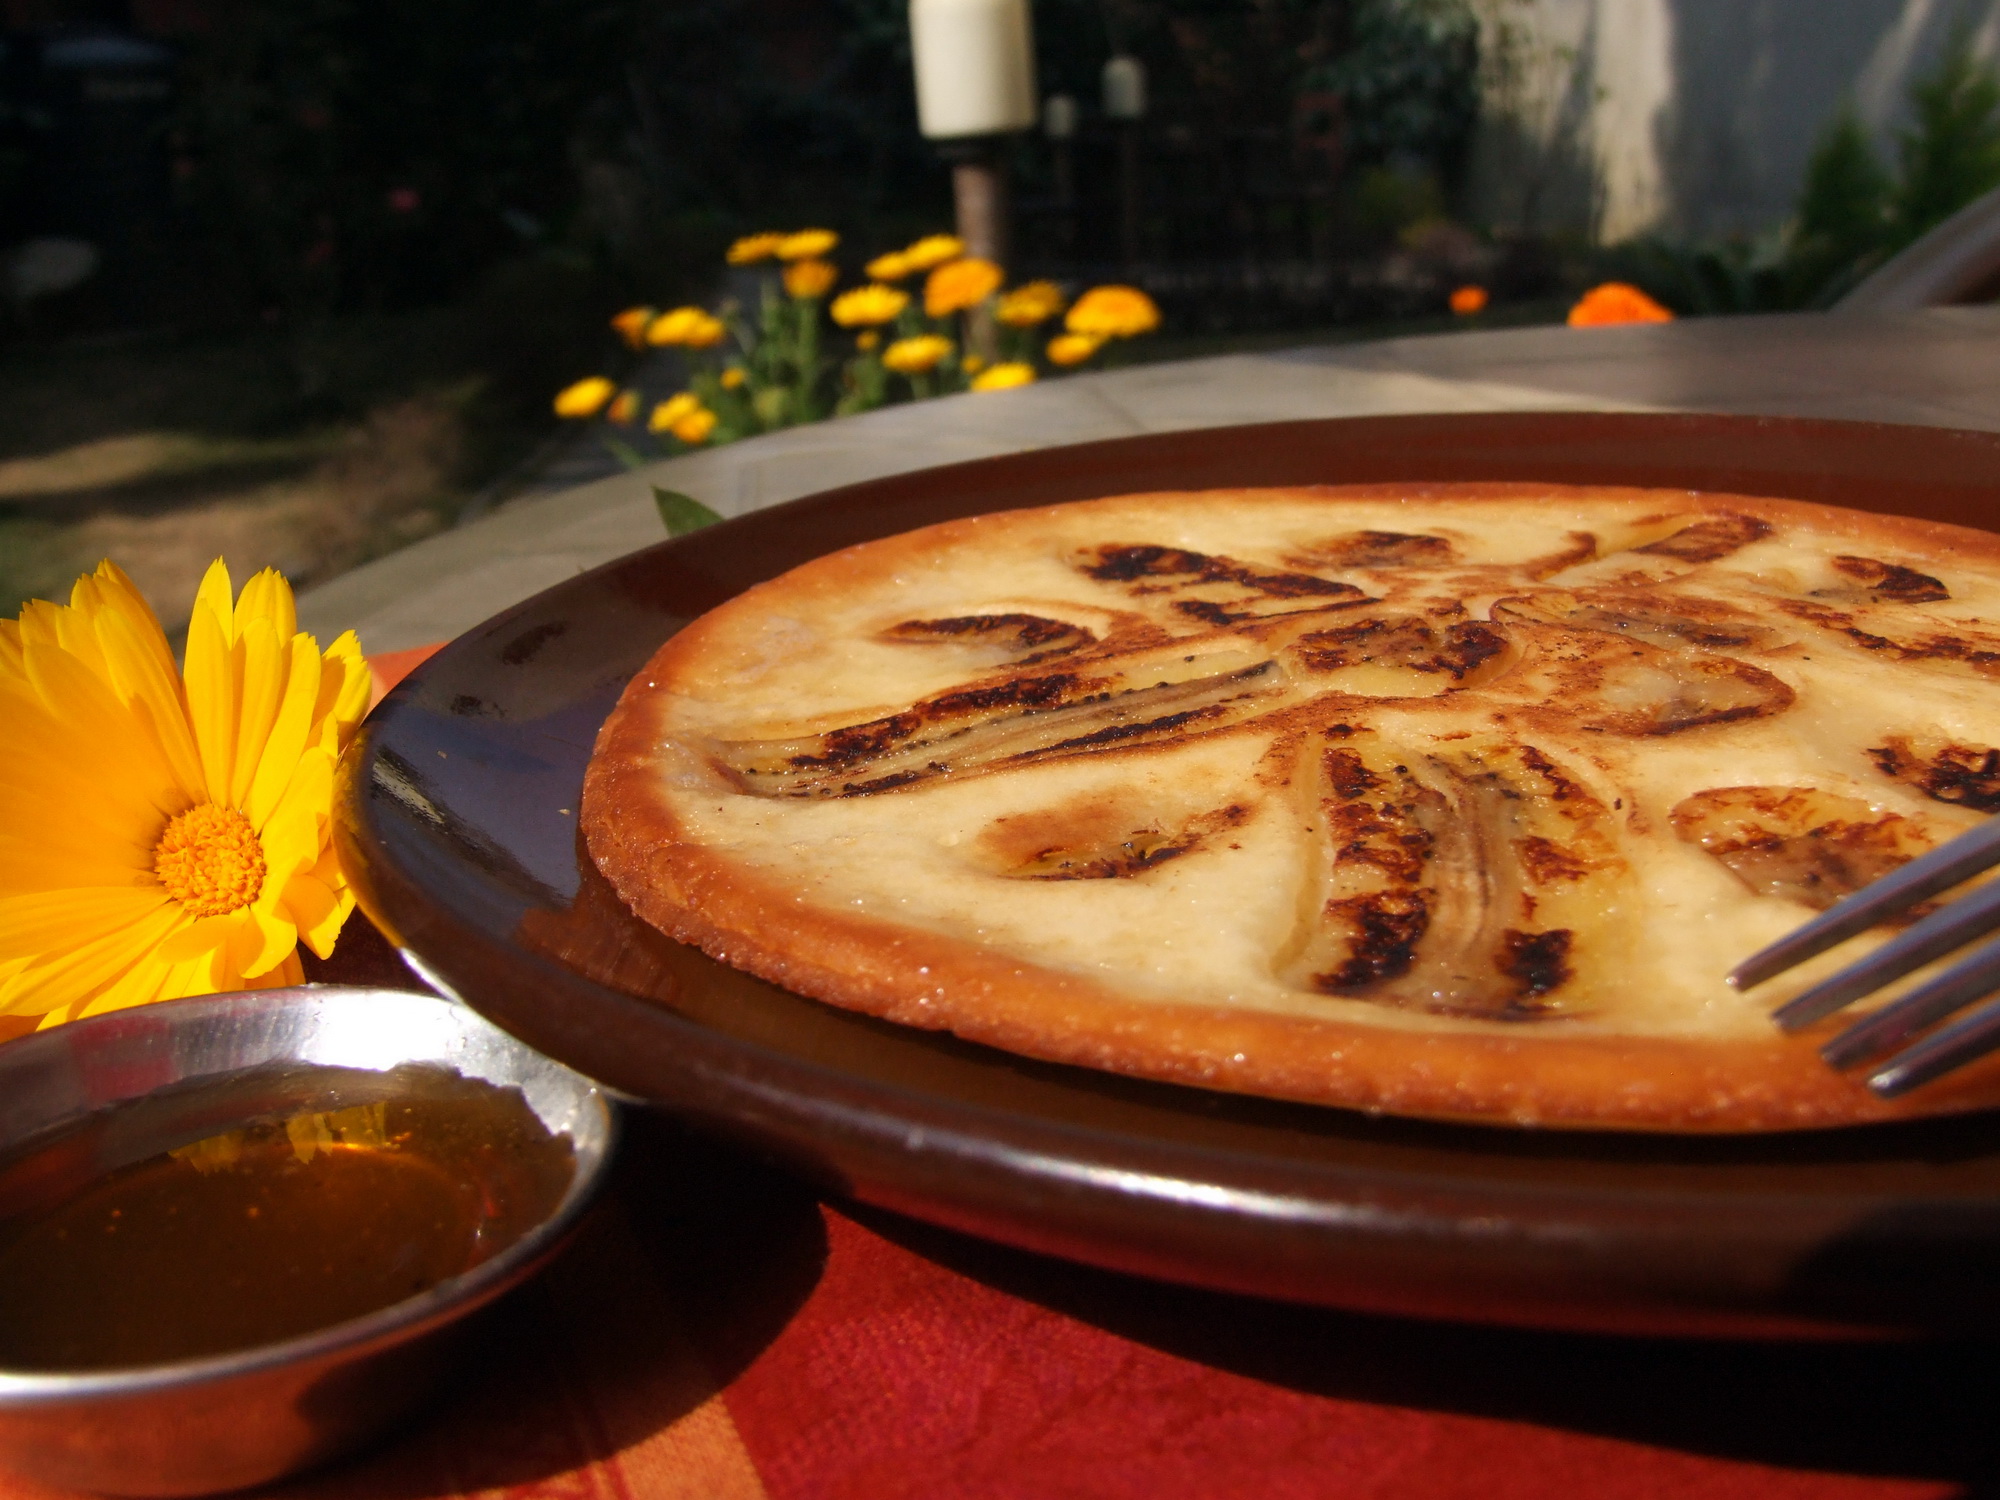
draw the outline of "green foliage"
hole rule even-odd
[[[1963,29],[1951,41],[1936,71],[1915,83],[1910,93],[1914,124],[1899,137],[1901,175],[1889,198],[1897,243],[1911,241],[1981,194],[2000,184],[2000,80],[1991,68],[1974,57]]]
[[[1678,311],[1700,313],[1755,311],[1829,305],[1885,259],[2000,182],[2000,75],[1975,57],[1963,29],[1950,40],[1935,70],[1914,81],[1909,91],[1912,124],[1899,135],[1896,171],[1885,168],[1851,108],[1843,108],[1826,128],[1812,153],[1788,235],[1689,246],[1651,240],[1619,248],[1607,264]]]
[[[654,485],[652,492],[664,525],[670,537],[676,538],[717,523],[724,519],[721,515],[692,497]]]
[[[1361,0],[1352,13],[1350,45],[1335,59],[1306,75],[1304,86],[1326,88],[1343,96],[1349,153],[1360,162],[1384,162],[1407,157],[1435,163],[1449,172],[1456,167],[1477,116],[1478,20],[1464,0]]]

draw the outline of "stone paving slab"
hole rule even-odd
[[[1978,308],[1895,315],[1794,314],[1603,329],[1537,328],[1443,335],[1136,366],[1047,382],[1013,391],[953,396],[790,430],[664,461],[559,493],[526,498],[335,579],[300,598],[300,623],[324,640],[352,626],[370,651],[396,650],[449,638],[505,607],[563,579],[662,538],[650,491],[655,484],[690,494],[729,517],[865,479],[1016,451],[1154,432],[1304,418],[1509,410],[1694,410],[1810,416],[2000,430],[2000,310]]]

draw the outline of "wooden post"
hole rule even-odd
[[[957,233],[969,255],[986,259],[1006,268],[1011,248],[1011,203],[1006,167],[993,143],[981,142],[956,145],[950,149]],[[990,308],[982,306],[969,319],[968,340],[972,352],[990,363],[998,356],[998,332]]]

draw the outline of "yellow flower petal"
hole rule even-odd
[[[277,806],[310,742],[313,716],[322,676],[322,660],[310,636],[299,634],[292,639],[289,657],[289,670],[280,705],[255,766],[242,809],[260,832]]]
[[[0,898],[0,959],[30,958],[50,949],[96,942],[112,931],[139,921],[167,903],[168,897],[158,885],[146,888],[128,886],[46,890]]]
[[[234,759],[234,732],[236,725],[236,673],[226,611],[217,611],[208,597],[208,584],[205,580],[188,627],[185,668],[185,687],[191,722],[203,767],[205,797],[216,804],[228,804]]]

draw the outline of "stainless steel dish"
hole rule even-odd
[[[222,1130],[240,1122],[218,1116],[210,1081],[219,1087],[290,1065],[386,1072],[407,1064],[431,1064],[502,1087],[517,1087],[546,1129],[570,1140],[574,1172],[555,1209],[524,1237],[472,1269],[378,1312],[263,1347],[149,1367],[55,1374],[0,1370],[0,1467],[64,1488],[133,1495],[192,1495],[259,1484],[327,1458],[380,1431],[424,1398],[443,1371],[452,1326],[533,1273],[558,1250],[601,1181],[615,1140],[615,1117],[608,1099],[589,1079],[529,1049],[464,1007],[432,996],[393,990],[310,986],[170,1002],[72,1023],[0,1047],[0,1154],[121,1103],[152,1095],[186,1102],[188,1124]]]

